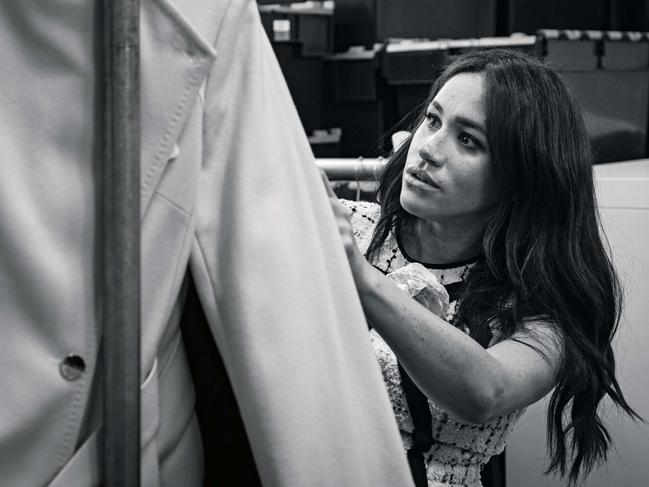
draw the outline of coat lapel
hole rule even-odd
[[[152,0],[142,2],[140,39],[141,113],[141,217],[145,215],[150,201],[189,113],[197,98],[198,91],[203,83],[216,56],[213,46],[219,28],[230,0],[200,1],[179,0],[172,5],[166,0]]]

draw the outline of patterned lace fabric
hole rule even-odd
[[[429,487],[481,487],[480,472],[490,457],[503,451],[506,440],[524,410],[511,412],[484,424],[473,424],[454,417],[429,400],[428,402],[432,417],[433,446],[425,455]],[[405,450],[412,446],[411,434],[414,427],[402,387],[397,358],[384,340],[373,329],[369,334],[382,371]],[[358,246],[363,254],[367,249],[380,214],[379,204],[341,200],[341,204],[348,209]],[[373,261],[374,265],[385,273],[393,271],[412,262],[402,252],[394,234],[390,233],[379,253],[378,257]],[[462,281],[475,262],[468,262],[449,268],[428,267],[444,286]],[[453,323],[457,302],[452,300],[446,320]],[[492,329],[494,336],[490,345],[498,341],[497,330]],[[468,332],[466,328],[460,327],[463,331]]]

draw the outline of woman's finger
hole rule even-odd
[[[338,199],[337,198],[337,197],[333,190],[331,186],[331,184],[324,170],[320,168],[320,174],[324,184],[326,190],[329,197]]]

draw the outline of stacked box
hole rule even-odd
[[[259,6],[262,23],[271,42],[280,42],[291,41],[300,43],[301,48],[300,55],[305,57],[312,56],[323,56],[333,52],[333,9],[316,6],[307,8],[296,8],[296,6],[278,5]]]
[[[301,56],[302,44],[298,41],[272,42],[274,51],[280,65],[295,104],[303,126],[307,133],[322,127],[323,87],[323,59],[319,57],[307,57]]]
[[[408,130],[420,112],[434,82],[440,71],[460,54],[468,51],[500,47],[537,52],[536,36],[511,36],[509,37],[488,37],[476,39],[438,40],[437,41],[417,40],[404,40],[392,42],[387,45],[383,54],[382,71],[387,87],[386,94],[392,101],[394,109],[391,113],[392,118],[388,121],[392,131]]]
[[[335,19],[335,51],[343,51],[354,45],[362,45],[369,49],[376,42],[382,43],[394,38],[463,38],[471,36],[493,36],[496,32],[496,0],[340,0],[336,0]]]
[[[323,128],[323,98],[324,64],[323,57],[331,53],[333,48],[333,9],[323,6],[327,2],[315,3],[303,3],[288,5],[289,1],[282,4],[259,5],[260,16],[265,30],[271,42],[304,128],[307,134]]]
[[[326,57],[325,107],[324,112],[325,125],[342,128],[340,157],[356,157],[360,156],[375,157],[384,153],[382,137],[384,132],[384,112],[383,89],[379,74],[381,45],[377,45],[370,49],[366,49],[361,46],[352,48],[346,52],[340,53]]]
[[[603,1],[581,0],[547,0],[543,1],[535,0],[498,0],[503,10],[500,20],[503,26],[500,33],[524,32],[530,34],[542,28],[593,30],[643,31],[649,29],[649,4],[644,0],[607,0]]]
[[[544,48],[543,53],[545,61],[556,70],[564,80],[580,105],[588,133],[591,138],[595,163],[602,163],[642,158],[647,156],[647,127],[649,100],[649,41],[646,34],[640,33],[602,31],[571,31],[543,30],[538,33]]]

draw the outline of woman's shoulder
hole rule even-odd
[[[365,201],[355,201],[340,199],[339,201],[342,206],[347,209],[350,220],[357,243],[361,252],[365,253],[369,245],[375,228],[380,218],[381,208],[379,204]]]

